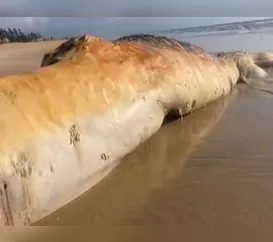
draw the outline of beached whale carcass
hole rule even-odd
[[[160,127],[166,114],[171,110],[178,110],[181,115],[191,112],[228,93],[240,78],[245,78],[245,72],[262,78],[267,74],[247,58],[234,58],[234,56],[222,58],[208,54],[194,47],[186,46],[181,42],[166,38],[146,35],[133,38],[125,38],[111,42],[104,41],[95,37],[85,35],[79,38],[72,38],[44,57],[42,68],[32,73],[0,77],[0,105],[2,112],[0,119],[0,176],[1,180],[0,191],[1,198],[0,225],[26,225],[36,221],[67,203],[101,180],[121,159],[156,132]]]

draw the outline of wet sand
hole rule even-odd
[[[177,228],[175,235],[178,241],[272,241],[273,233],[271,227],[273,223],[273,151],[272,147],[273,137],[273,96],[251,89],[244,85],[238,85],[231,94],[184,118],[183,122],[178,120],[163,126],[159,132],[125,158],[115,170],[101,182],[80,197],[33,225],[93,225],[104,225],[101,235],[105,236],[112,232],[113,227],[105,225],[126,226],[119,232],[117,231],[110,236],[111,241],[138,241],[149,238],[168,228]],[[24,48],[19,45],[13,51],[0,45],[0,54],[8,56],[4,63],[1,56],[1,74],[9,72],[22,72],[37,68],[40,63],[42,55],[46,50],[54,48],[58,43],[40,43]],[[18,237],[16,241],[47,241],[51,238],[59,238],[59,241],[73,241],[71,237],[62,240],[62,231],[55,229],[47,233],[42,231],[35,233],[35,237]],[[151,230],[131,230],[137,227],[153,228],[153,225],[164,225],[158,227],[155,232]],[[157,236],[157,241],[166,241],[166,237]],[[7,54],[8,50],[13,54]]]
[[[176,35],[172,36],[179,39],[186,40],[194,44],[200,45],[207,51],[224,51],[222,50],[231,51],[239,50],[254,51],[258,52],[263,51],[273,51],[273,45],[272,47],[273,37],[273,33],[269,31],[265,32],[266,31],[262,32],[241,34],[236,34],[224,33],[216,35],[204,35],[188,37],[186,38],[181,35]]]

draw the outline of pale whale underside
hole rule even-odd
[[[240,80],[247,82],[253,78],[259,80],[267,78],[268,74],[261,67],[266,64],[272,66],[272,53],[254,53],[240,52],[211,54],[199,47],[185,42],[160,36],[146,35],[127,36],[111,41],[104,41],[95,37],[85,35],[81,37],[72,38],[44,56],[40,69],[32,73],[4,77],[0,78],[0,106],[2,113],[0,117],[0,197],[1,201],[0,214],[0,225],[28,225],[49,214],[78,196],[101,180],[114,168],[123,157],[131,152],[159,130],[167,113],[175,109],[179,115],[186,115],[231,92],[234,85]]]

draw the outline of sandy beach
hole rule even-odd
[[[273,222],[273,131],[272,127],[273,119],[273,96],[251,89],[243,84],[239,84],[231,94],[184,118],[164,125],[159,132],[122,161],[118,167],[100,183],[78,198],[49,216],[34,224],[51,226],[60,225],[106,225],[125,226],[126,233],[112,235],[111,241],[139,241],[144,237],[149,238],[148,233],[138,234],[130,230],[130,226],[145,226],[162,225],[180,229],[178,240],[193,241],[256,241],[272,241],[273,233],[271,226]],[[55,41],[41,43],[17,44],[0,45],[0,76],[31,71],[39,67],[43,54],[47,51],[56,47],[61,42]],[[246,39],[255,38],[254,44],[245,44],[245,49],[251,51],[262,50],[270,51],[273,36],[265,36],[258,42],[259,36],[242,36],[226,36],[193,39],[188,41],[199,44],[211,51],[236,49],[240,49]],[[21,237],[18,241],[48,241],[50,236],[59,236],[59,229],[49,236],[44,233],[35,233],[35,239]],[[158,241],[167,241],[162,236]],[[107,234],[106,227],[103,232]],[[67,239],[62,241],[71,241]]]

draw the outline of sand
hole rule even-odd
[[[134,152],[126,157],[116,169],[100,183],[77,199],[35,224],[40,225],[104,225],[101,233],[97,231],[96,236],[109,236],[112,241],[150,241],[151,236],[157,237],[156,241],[167,241],[165,236],[158,236],[164,229],[171,228],[177,231],[171,235],[178,240],[193,241],[272,241],[273,233],[271,226],[273,222],[273,151],[272,147],[273,135],[272,125],[273,121],[273,96],[251,89],[244,85],[238,85],[231,94],[184,118],[183,122],[179,120],[164,125],[159,132]],[[60,42],[52,42],[43,43],[19,44],[0,45],[0,75],[25,72],[38,68],[44,52],[56,47]],[[20,234],[16,241],[48,241],[53,238],[58,238],[58,241],[76,241],[67,232],[63,238],[63,231],[59,229],[48,231],[38,231],[30,233]],[[164,225],[155,230],[146,228],[157,228],[152,225]],[[113,226],[105,225],[118,225],[113,232]],[[96,238],[92,233],[92,238]]]
[[[57,47],[63,41],[49,41],[45,42],[23,43],[18,43],[4,44],[0,45],[0,76],[2,76],[14,74],[18,74],[32,71],[40,67],[41,63],[44,53],[45,53]]]

